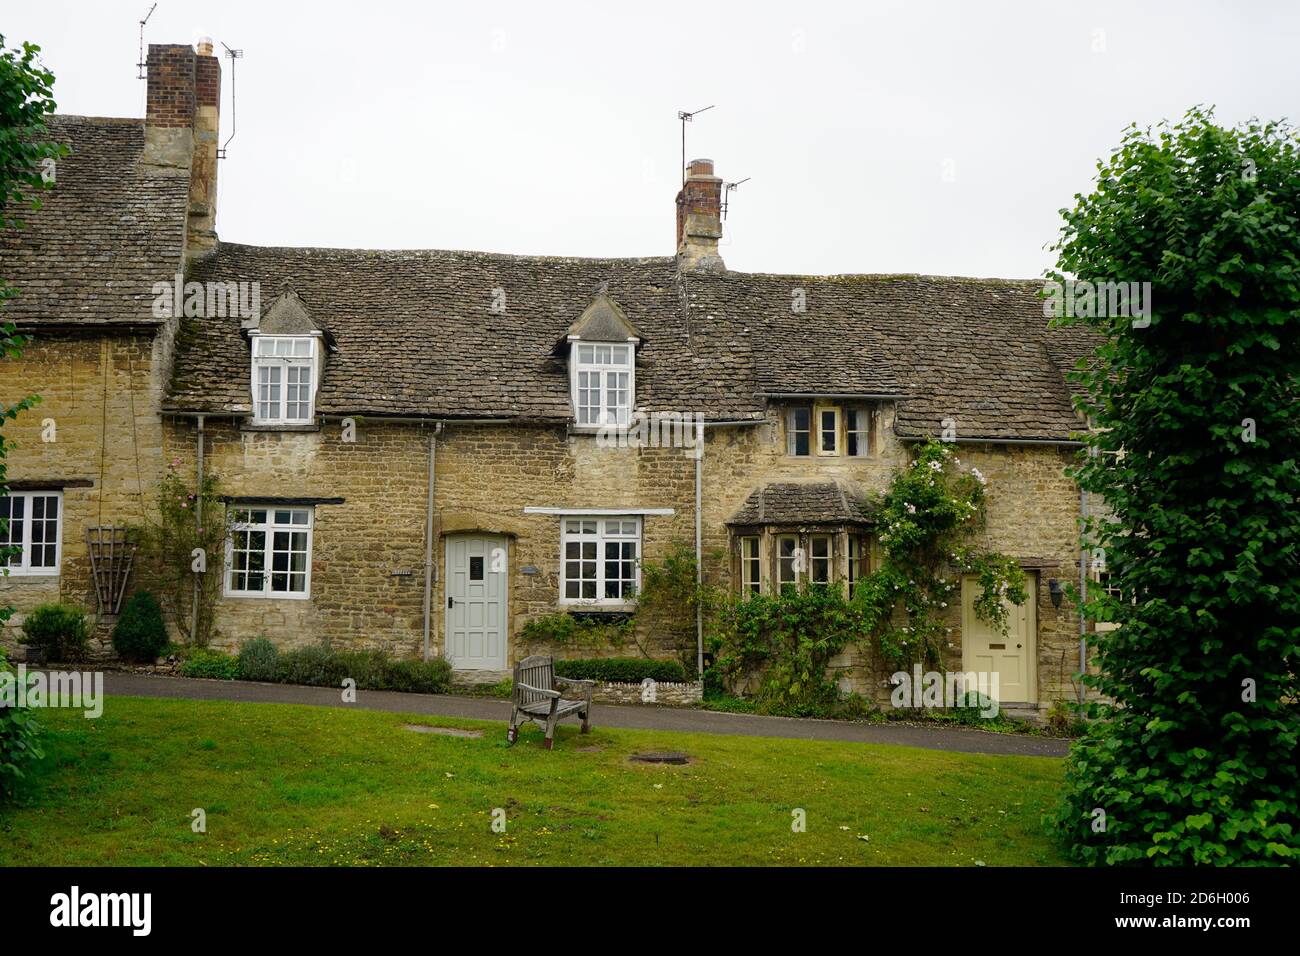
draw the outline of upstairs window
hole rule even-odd
[[[254,421],[260,423],[306,424],[314,420],[314,401],[317,361],[317,339],[313,336],[259,336],[253,338],[253,375]]]
[[[0,549],[9,552],[7,559],[0,555],[0,567],[6,567],[11,575],[51,575],[59,573],[61,550],[61,492],[14,492],[6,497],[0,497],[0,524],[7,524],[7,528],[0,529]]]
[[[812,413],[810,408],[806,406],[796,406],[788,409],[786,421],[787,439],[787,454],[794,456],[808,456],[811,452],[811,429]]]
[[[864,406],[843,406],[819,403],[814,405],[794,405],[787,408],[785,413],[786,455],[799,457],[867,457],[873,454],[875,414],[871,408]]]
[[[579,426],[592,427],[629,424],[634,392],[634,350],[632,344],[592,344],[576,343],[573,348],[573,399],[576,421]]]
[[[845,453],[852,457],[865,457],[871,455],[872,445],[872,415],[869,409],[860,407],[853,407],[845,410],[845,424],[846,436]]]

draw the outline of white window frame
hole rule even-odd
[[[582,515],[564,516],[561,522],[559,604],[572,606],[611,606],[624,607],[633,603],[640,592],[643,525],[640,516],[632,514],[614,515]],[[632,593],[614,597],[606,597],[606,546],[612,543],[623,544],[634,543]],[[577,597],[568,597],[569,563],[576,560],[580,565],[588,560],[580,555],[576,559],[568,557],[569,543],[595,543],[595,598],[582,597],[582,582],[589,579],[583,577],[579,566]],[[586,527],[587,522],[595,525],[595,532],[573,529]],[[634,524],[635,532],[627,532],[623,526],[629,522]],[[619,556],[618,561],[626,560]]]
[[[320,385],[321,355],[320,334],[290,335],[251,333],[251,376],[252,414],[254,424],[309,424],[315,422],[315,398]],[[289,368],[309,369],[310,379],[307,388],[306,415],[302,417],[287,416],[289,402]],[[261,369],[279,369],[279,397],[275,400],[276,414],[263,415],[263,402],[260,395]],[[264,343],[274,348],[286,342],[309,342],[308,355],[260,355]]]
[[[846,570],[847,592],[849,597],[853,596],[857,585],[863,576],[865,552],[863,538],[849,530],[846,537]]]
[[[636,358],[634,342],[586,342],[575,339],[571,344],[570,358],[571,400],[576,427],[583,429],[595,429],[605,426],[626,426],[630,424],[632,411],[635,404],[635,372]],[[584,421],[584,413],[592,404],[580,405],[581,382],[583,374],[596,375],[595,391],[597,395],[595,405],[596,421]],[[628,375],[626,403],[617,404],[611,417],[608,399],[610,388],[608,375],[624,373]],[[601,349],[610,349],[610,361],[598,361]],[[626,363],[620,364],[613,360],[615,350],[626,357]],[[584,360],[582,356],[588,348],[592,354],[592,360]],[[592,391],[592,386],[588,383],[585,390]]]
[[[311,578],[314,537],[314,507],[290,506],[270,504],[252,504],[231,508],[232,517],[226,543],[224,594],[229,597],[272,599],[305,600],[311,597]],[[272,589],[274,558],[274,536],[276,532],[306,533],[304,587],[302,591],[281,591]],[[263,587],[259,590],[234,588],[234,545],[235,533],[262,531],[265,535],[263,547]],[[234,514],[260,512],[266,512],[266,519],[261,522],[236,522]],[[305,524],[278,520],[277,512],[306,515]]]
[[[741,592],[744,597],[762,594],[762,537],[758,535],[744,535],[739,538],[740,548],[740,568]],[[752,545],[752,556],[750,553]]]
[[[841,455],[841,446],[843,441],[842,430],[842,419],[840,407],[832,405],[815,405],[813,412],[813,445],[816,456],[825,457],[834,457]],[[826,434],[826,430],[823,425],[823,417],[827,414],[833,415],[833,426],[830,432],[834,445],[828,449],[823,440]]]
[[[24,500],[21,537],[10,544],[21,547],[21,554],[16,556],[18,564],[0,564],[0,568],[7,568],[9,574],[15,576],[56,576],[60,574],[62,555],[62,533],[64,514],[64,503],[62,490],[35,490],[31,491],[11,491],[1,497]],[[51,567],[31,565],[33,507],[35,498],[54,498],[57,503],[57,513],[55,521],[54,563]],[[12,522],[8,533],[13,536]],[[41,546],[51,543],[45,540]]]

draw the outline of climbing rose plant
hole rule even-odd
[[[880,567],[858,580],[851,600],[838,585],[812,585],[778,595],[740,596],[721,602],[712,637],[719,673],[733,684],[752,674],[761,675],[753,696],[788,713],[812,713],[828,705],[839,693],[828,671],[832,659],[852,643],[876,652],[876,660],[892,671],[909,668],[913,662],[941,670],[944,651],[952,647],[950,620],[960,600],[962,575],[976,575],[981,589],[973,605],[977,616],[1006,633],[1010,605],[1025,602],[1024,573],[1015,560],[979,546],[977,540],[984,527],[986,478],[975,468],[964,469],[948,445],[932,440],[918,446],[909,465],[894,476],[887,491],[867,507],[877,526],[882,556]]]
[[[893,669],[907,669],[914,663],[940,668],[944,651],[951,647],[950,607],[960,604],[962,575],[976,575],[980,588],[973,604],[976,616],[1005,633],[1009,622],[1009,605],[1025,603],[1024,573],[1014,559],[977,545],[976,540],[985,527],[987,478],[976,468],[963,469],[950,445],[931,440],[917,447],[911,465],[895,476],[888,490],[873,506],[882,558],[880,567],[864,578],[855,589],[855,602],[861,607],[884,660]]]
[[[1076,378],[1095,426],[1075,474],[1083,487],[1104,499],[1112,515],[1086,528],[1085,548],[1102,559],[1120,598],[1093,592],[1088,614],[1121,627],[1091,636],[1095,674],[1085,679],[1104,699],[1092,708],[1096,720],[1070,753],[1065,801],[1056,822],[1078,861],[1119,865],[1294,864],[1300,856],[1300,765],[1297,761],[1297,647],[1300,643],[1300,414],[1300,142],[1293,127],[1254,121],[1232,130],[1216,126],[1211,113],[1194,109],[1181,121],[1151,130],[1128,129],[1117,152],[1100,165],[1097,186],[1065,214],[1057,277],[1153,283],[1149,312],[1140,322],[1114,315],[1064,320],[1091,326],[1103,342],[1080,364]]]

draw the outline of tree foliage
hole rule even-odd
[[[1300,634],[1300,416],[1300,149],[1295,130],[1282,123],[1251,122],[1233,130],[1217,126],[1211,112],[1195,109],[1178,122],[1126,131],[1119,149],[1099,166],[1098,185],[1065,216],[1056,277],[1152,283],[1149,324],[1114,314],[1062,321],[1090,326],[1105,339],[1074,375],[1095,426],[1076,474],[1083,488],[1103,497],[1111,515],[1089,524],[1086,546],[1098,550],[1120,595],[1090,594],[1091,615],[1122,625],[1092,638],[1096,675],[1086,679],[1107,701],[1095,707],[1096,724],[1071,754],[1067,799],[1058,821],[1077,858],[1090,863],[1168,865],[1295,862],[1300,846],[1295,655]]]

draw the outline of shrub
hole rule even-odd
[[[127,602],[112,634],[112,640],[115,651],[124,660],[152,664],[169,644],[160,606],[153,595],[146,591],[137,591]]]
[[[221,652],[200,648],[192,650],[180,667],[180,674],[185,677],[233,680],[240,676],[239,659]]]
[[[13,796],[25,775],[27,766],[43,757],[43,751],[39,742],[41,728],[30,708],[0,706],[0,798],[7,799]],[[11,673],[11,669],[2,650],[0,650],[0,673]]]
[[[555,675],[575,679],[583,679],[608,682],[639,683],[648,678],[661,682],[687,682],[686,669],[680,661],[639,658],[608,658],[604,659],[577,659],[555,660]]]
[[[39,605],[27,616],[23,623],[24,643],[39,647],[45,651],[47,658],[60,661],[70,661],[77,660],[84,656],[87,637],[87,628],[84,612],[72,606],[56,603]]]
[[[584,647],[622,647],[635,637],[635,622],[632,617],[623,615],[575,614],[559,611],[532,619],[523,626],[520,635],[523,642]]]
[[[274,678],[275,682],[323,686],[340,686],[343,677],[350,676],[340,664],[339,655],[326,645],[312,645],[280,654]]]
[[[238,657],[240,679],[271,682],[275,680],[279,657],[279,653],[275,645],[264,636],[260,636],[245,643],[240,650]]]
[[[389,662],[384,676],[386,689],[420,693],[443,693],[450,687],[452,671],[450,663],[444,658],[436,658],[428,661],[418,660],[398,660]]]

